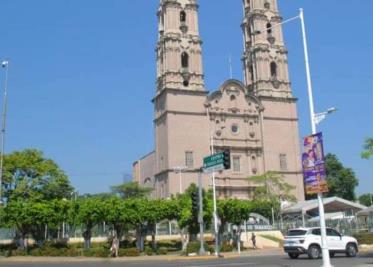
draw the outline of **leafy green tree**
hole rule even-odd
[[[52,228],[56,228],[62,220],[63,215],[66,210],[67,203],[63,203],[61,200],[45,201],[40,202],[32,200],[25,201],[23,200],[14,200],[7,203],[3,210],[3,214],[2,218],[7,226],[12,227],[16,227],[19,235],[19,245],[21,249],[27,249],[27,238],[31,235],[40,247],[43,243],[45,238],[44,235],[46,226]]]
[[[217,210],[221,223],[219,227],[219,238],[220,244],[222,240],[222,235],[228,223],[234,224],[237,228],[235,239],[238,240],[238,236],[240,235],[241,230],[241,226],[244,221],[248,220],[251,212],[253,212],[253,201],[233,199],[227,199],[223,200],[219,200]]]
[[[198,214],[195,212],[193,212],[192,205],[192,192],[198,192],[198,188],[195,184],[191,184],[184,194],[178,195],[177,198],[180,207],[180,211],[177,219],[179,227],[181,231],[181,237],[183,245],[183,249],[185,249],[188,242],[195,240],[197,235],[199,231]],[[211,223],[213,211],[212,196],[212,191],[205,192],[203,189],[203,217],[206,229]],[[189,240],[185,237],[187,232],[189,236]]]
[[[157,249],[155,237],[156,233],[156,224],[162,221],[166,220],[170,221],[176,219],[178,215],[179,211],[179,207],[178,203],[174,198],[169,200],[153,200],[149,201],[147,206],[145,210],[146,214],[145,214],[148,230],[151,234],[152,238],[152,245],[154,250]]]
[[[251,182],[259,186],[254,190],[254,200],[261,204],[256,207],[263,207],[263,205],[271,205],[270,212],[273,209],[275,216],[278,216],[280,211],[281,201],[296,202],[296,197],[292,194],[295,187],[287,183],[284,179],[282,174],[273,171],[269,171],[262,175],[252,176],[247,179]],[[263,211],[261,212],[256,212],[264,216]],[[266,217],[271,217],[271,215]]]
[[[153,189],[151,188],[144,187],[140,186],[137,182],[129,182],[127,183],[126,183],[114,186],[111,187],[112,192],[119,195],[122,199],[135,198],[145,198],[149,196]]]
[[[373,156],[373,138],[367,138],[363,147],[364,147],[364,151],[361,153],[361,157],[365,159],[368,159]]]
[[[329,188],[329,192],[326,196],[335,196],[352,201],[356,200],[355,189],[358,186],[359,182],[354,172],[351,168],[345,168],[339,160],[336,155],[332,154],[327,154],[325,159],[326,163],[327,182]]]
[[[112,225],[114,229],[119,240],[121,239],[125,231],[125,230],[129,228],[129,222],[130,224],[128,213],[129,215],[129,212],[126,205],[125,205],[124,201],[117,196],[113,196],[105,199],[104,203],[106,212],[106,216],[105,221]]]
[[[364,194],[359,197],[359,201],[361,204],[370,207],[368,206],[373,206],[373,194]]]
[[[79,198],[72,206],[72,210],[69,217],[70,223],[74,222],[78,224],[83,224],[84,228],[83,236],[85,245],[85,249],[89,249],[91,246],[92,228],[101,222],[103,222],[107,216],[105,207],[104,202],[101,198],[93,197],[87,197],[85,198]]]
[[[4,194],[7,203],[12,200],[24,199],[47,200],[69,198],[73,189],[68,178],[55,162],[51,159],[45,158],[42,152],[34,149],[28,149],[21,151],[17,151],[4,156]]]

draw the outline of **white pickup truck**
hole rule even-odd
[[[302,254],[307,254],[310,259],[314,259],[321,258],[322,254],[321,245],[321,233],[320,228],[297,228],[289,231],[284,241],[284,251],[288,254],[290,258],[294,259],[298,258]],[[352,237],[342,235],[338,232],[331,228],[327,228],[327,243],[329,250],[330,256],[333,257],[337,253],[344,253],[348,257],[356,257],[358,250],[358,243],[356,239]]]

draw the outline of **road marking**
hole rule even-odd
[[[199,265],[183,266],[186,267],[208,267],[225,266],[243,266],[252,265],[256,265],[256,263],[228,263],[229,262],[225,263],[219,264],[203,265],[204,264]]]

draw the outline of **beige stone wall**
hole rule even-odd
[[[299,201],[300,200],[304,200],[303,177],[300,158],[300,144],[297,115],[296,110],[296,104],[293,100],[286,101],[271,99],[261,101],[265,107],[264,116],[263,135],[266,171],[267,170],[282,172],[287,182],[297,187],[295,193]],[[286,161],[287,169],[280,169],[280,154],[286,155]]]

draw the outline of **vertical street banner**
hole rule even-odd
[[[315,134],[304,138],[304,151],[302,155],[302,161],[304,176],[304,182],[306,189],[306,194],[312,195],[310,194],[324,193],[328,192],[328,187],[326,179],[326,173],[325,160],[323,148],[323,141],[322,132]]]

